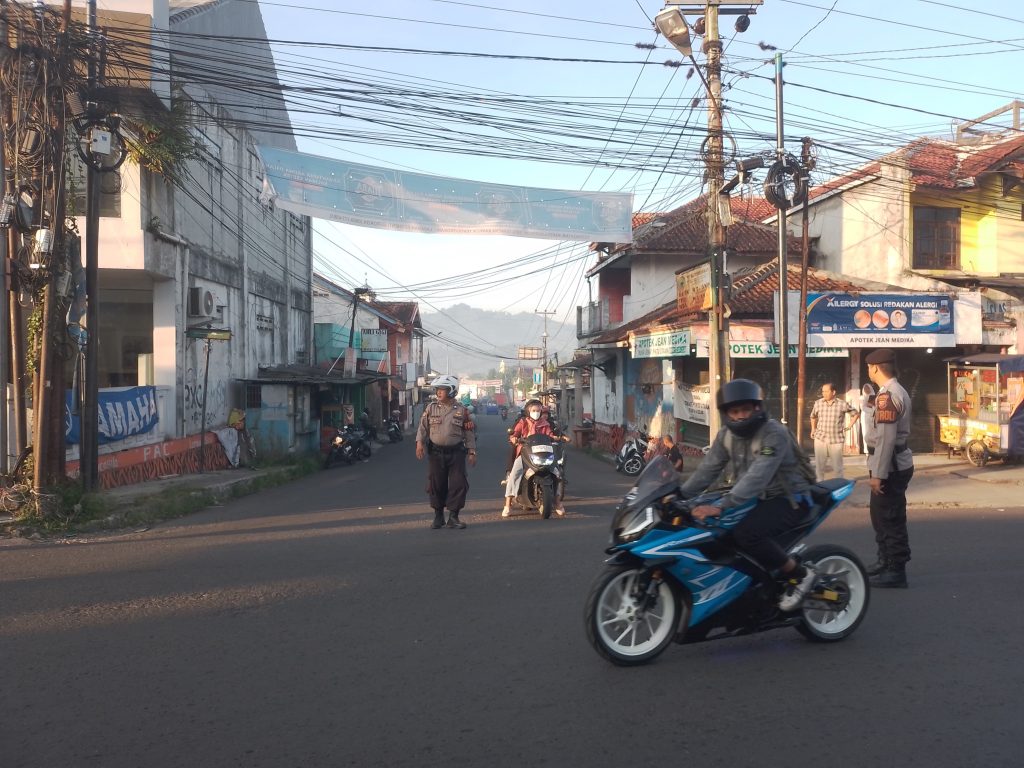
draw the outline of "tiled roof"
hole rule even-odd
[[[926,138],[914,142],[898,152],[906,160],[914,185],[951,189],[976,186],[978,177],[999,171],[1014,165],[1019,155],[1024,154],[1024,136],[1016,134],[1008,138],[1002,135],[995,139],[987,139],[975,144],[962,143]]]
[[[732,295],[729,304],[733,318],[747,318],[752,319],[773,314],[774,293],[779,286],[777,261],[773,261],[734,275]],[[704,320],[704,313],[677,312],[675,300],[621,326],[606,331],[589,343],[596,344],[610,344],[625,340],[630,332],[649,331],[685,326],[696,319]],[[832,291],[845,292],[859,292],[878,289],[817,270],[808,270],[808,292],[815,293]],[[787,286],[789,290],[800,290],[801,266],[792,264],[788,266]]]
[[[706,196],[702,196],[635,229],[633,242],[619,247],[618,251],[687,253],[701,255],[707,252],[708,244],[706,214]],[[726,231],[726,243],[728,248],[748,254],[763,253],[767,256],[777,251],[777,232],[775,228],[759,223],[759,219],[773,214],[775,210],[762,198],[745,199],[731,199],[731,207],[735,221]],[[790,247],[799,250],[799,240],[792,237]]]
[[[403,324],[418,324],[419,320],[419,308],[417,302],[386,302],[376,301],[372,303],[384,313],[396,319]]]

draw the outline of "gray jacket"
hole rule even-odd
[[[768,419],[758,432],[748,440],[733,435],[727,439],[728,428],[724,427],[718,433],[709,451],[695,472],[680,488],[685,499],[696,496],[714,485],[732,482],[733,486],[723,499],[724,506],[729,507],[740,505],[748,501],[802,493],[808,491],[809,485],[800,472],[792,448],[792,443],[786,427],[774,419]],[[751,448],[757,446],[756,456]]]

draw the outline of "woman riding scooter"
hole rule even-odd
[[[516,457],[508,474],[505,485],[505,497],[502,517],[508,517],[511,512],[511,500],[516,497],[525,470],[520,452],[519,441],[534,434],[542,434],[557,439],[565,440],[568,438],[556,436],[548,419],[542,417],[542,404],[540,400],[533,399],[527,402],[524,409],[527,418],[519,420],[510,432],[510,442],[515,448]],[[564,515],[565,511],[560,498],[555,513],[559,515]]]

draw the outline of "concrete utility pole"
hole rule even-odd
[[[721,91],[722,43],[719,30],[719,14],[736,16],[736,32],[745,32],[749,25],[749,17],[764,0],[707,0],[703,4],[686,0],[666,0],[666,8],[656,16],[655,25],[669,42],[692,61],[699,71],[691,51],[689,30],[691,25],[685,19],[686,15],[701,16],[692,28],[704,37],[703,48],[706,58],[706,77],[702,76],[707,93],[707,134],[702,151],[706,168],[707,195],[706,214],[708,251],[710,268],[711,308],[709,314],[709,384],[713,395],[731,376],[729,333],[729,282],[726,261],[726,245],[725,226],[719,206],[730,204],[724,182],[724,136]],[[721,424],[718,410],[712,405],[709,415],[711,437],[716,434]]]
[[[806,307],[808,290],[807,275],[809,268],[809,191],[807,200],[805,200],[802,208],[801,263],[798,356],[796,433],[798,440],[802,440],[806,393],[807,319]],[[809,137],[802,138],[801,167],[805,188],[810,189],[809,176],[812,166],[811,147],[813,143]]]
[[[99,394],[98,371],[99,302],[98,293],[98,248],[100,220],[100,190],[98,169],[90,161],[86,166],[86,202],[85,271],[87,303],[85,324],[88,335],[85,351],[83,405],[80,415],[80,473],[83,490],[95,490],[98,485],[98,402]],[[87,18],[91,42],[88,65],[88,116],[91,121],[97,118],[97,107],[93,95],[98,84],[97,55],[97,13],[96,0],[89,0]]]
[[[787,247],[788,241],[786,207],[778,208],[778,273],[779,277],[778,330],[777,344],[779,348],[780,366],[780,400],[779,421],[784,424],[788,423],[789,356],[788,329],[788,258]],[[783,65],[781,52],[775,54],[776,84],[776,124],[777,138],[776,155],[778,163],[783,163],[785,158],[783,106]]]
[[[725,262],[725,228],[722,223],[719,209],[720,191],[724,184],[724,169],[721,94],[721,62],[722,44],[719,34],[719,10],[717,4],[709,3],[704,16],[705,24],[704,48],[706,59],[708,101],[707,108],[707,133],[705,157],[707,178],[707,227],[711,273],[711,310],[709,316],[709,382],[713,399],[721,386],[731,378],[728,330],[727,303],[728,281]],[[710,408],[710,432],[712,439],[720,427],[720,415],[713,401]]]
[[[547,311],[535,310],[535,313],[544,316],[544,331],[542,337],[542,348],[543,352],[542,359],[541,383],[540,388],[541,392],[547,391],[547,363],[548,359],[547,346],[548,339],[547,324],[547,316],[556,314],[556,311]]]

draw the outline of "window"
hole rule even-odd
[[[254,410],[262,408],[262,390],[260,384],[251,384],[246,384],[245,391],[245,408]]]
[[[917,269],[956,270],[960,269],[960,208],[915,206],[913,210],[913,267]]]

